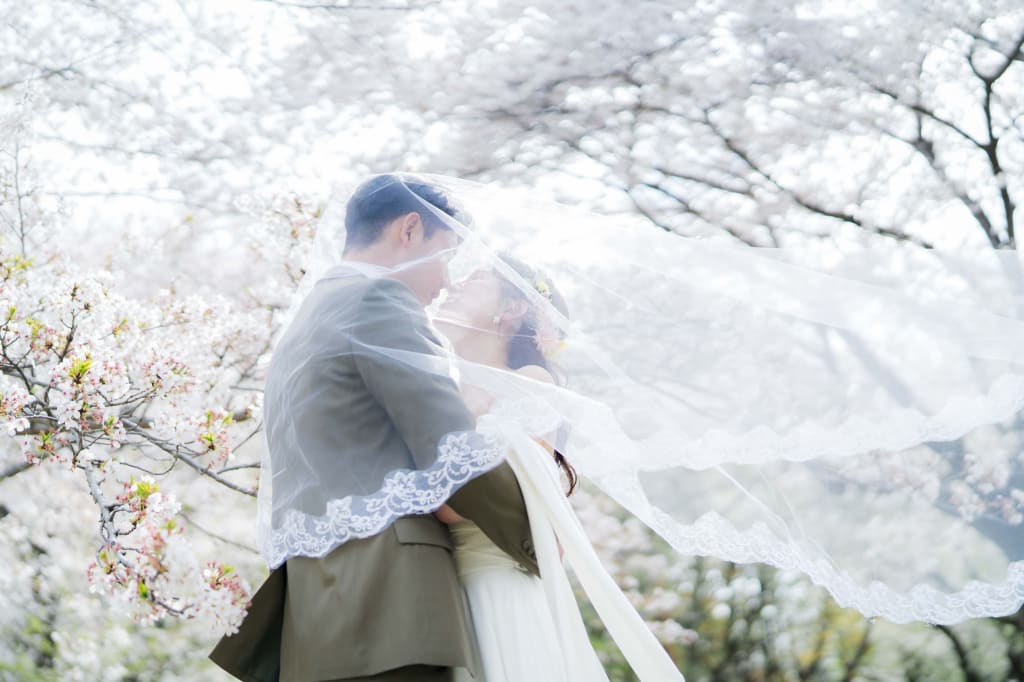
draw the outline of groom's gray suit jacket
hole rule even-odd
[[[473,667],[472,635],[456,573],[448,529],[431,515],[402,517],[376,536],[344,543],[322,559],[294,557],[272,573],[253,597],[251,607],[237,634],[223,638],[209,657],[226,670],[246,682],[307,682],[367,676],[400,667],[418,664]],[[334,366],[316,376],[288,380],[330,382],[330,408],[312,431],[319,441],[370,443],[378,456],[410,467],[424,456],[432,459],[439,439],[448,432],[474,429],[474,422],[451,379],[422,372],[394,371],[395,363],[361,363],[351,353],[338,353]],[[375,346],[441,355],[441,345],[410,288],[387,278],[372,279],[354,272],[346,276],[319,282],[316,307],[342,303],[361,319],[362,340]],[[464,485],[448,502],[458,513],[474,521],[492,541],[534,574],[537,569],[526,510],[516,478],[506,463]],[[277,379],[272,361],[267,382]]]

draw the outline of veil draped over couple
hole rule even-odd
[[[822,241],[784,249],[762,249],[682,236],[537,200],[526,192],[435,176],[392,174],[371,177],[325,213],[289,318],[269,365],[264,403],[267,449],[260,476],[258,528],[261,550],[270,570],[238,632],[222,639],[210,658],[242,680],[445,680],[498,682],[606,680],[569,581],[570,572],[640,681],[683,680],[681,673],[604,567],[570,505],[572,488],[592,485],[667,541],[670,563],[701,555],[801,571],[845,606],[897,622],[955,623],[968,618],[1015,613],[1024,602],[1024,367],[1024,280],[1016,252],[941,253],[893,243],[843,252]]]

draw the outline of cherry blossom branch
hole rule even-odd
[[[155,437],[140,426],[130,420],[124,420],[128,432],[141,436],[149,443],[187,465],[203,475],[232,490],[251,496],[256,496],[256,490],[236,484],[224,478],[210,468],[196,461],[193,456],[183,451],[183,447],[179,444],[172,443]]]
[[[78,70],[72,65],[61,67],[52,67],[43,69],[37,74],[0,83],[0,91],[6,90],[26,83],[38,80],[46,80],[55,76],[60,76],[66,79],[69,74],[79,74]]]
[[[221,469],[216,473],[221,474],[228,472],[239,470],[250,469],[256,469],[260,468],[260,463],[245,463],[229,466]]]
[[[107,501],[100,488],[94,471],[91,466],[85,466],[83,470],[90,494],[100,512],[100,529],[101,537],[105,545],[115,545],[119,534],[114,523],[112,511],[118,505],[113,505]]]
[[[884,95],[918,115],[927,119],[955,133],[975,148],[984,149],[984,144],[972,136],[959,126],[919,102],[908,102],[896,93],[882,86],[871,83],[865,83],[869,88],[876,93]]]
[[[994,131],[992,104],[995,85],[1007,71],[1020,53],[1024,43],[1024,32],[1022,32],[1001,65],[992,74],[986,75],[980,72],[974,62],[973,51],[966,59],[971,70],[982,83],[984,92],[982,107],[988,140],[982,147],[986,155],[990,169],[999,189],[1007,235],[1006,246],[1013,249],[1015,245],[1015,215],[1016,207],[1009,193],[1008,182],[999,157],[998,146],[1001,138]]]
[[[213,532],[199,524],[186,512],[182,511],[177,515],[182,518],[192,527],[206,535],[221,542],[231,545],[254,555],[258,555],[260,551],[255,548],[236,541]]]
[[[263,426],[262,422],[239,442],[232,447],[232,451],[236,451],[250,441],[254,437],[262,431]],[[237,466],[221,469],[219,473],[221,473],[239,468],[244,468],[249,465],[235,465]]]
[[[918,114],[918,122],[915,139],[907,140],[895,135],[889,134],[894,138],[905,143],[924,158],[936,176],[954,195],[971,214],[984,232],[986,237],[993,248],[1000,248],[1001,241],[991,220],[979,202],[974,200],[950,177],[945,168],[939,161],[935,152],[935,145],[933,140],[925,136],[921,124],[922,116]]]
[[[901,231],[878,225],[867,226],[862,220],[847,212],[826,208],[785,186],[760,165],[711,119],[711,109],[704,109],[704,122],[718,137],[726,149],[755,173],[777,190],[787,196],[798,205],[813,213],[855,226],[859,228],[901,241],[912,243],[921,247],[930,249],[934,246],[927,241]]]

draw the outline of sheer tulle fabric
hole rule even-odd
[[[566,347],[553,358],[564,385],[549,385],[451,356],[458,381],[516,405],[517,415],[491,415],[512,422],[529,414],[560,424],[560,449],[580,473],[661,535],[684,557],[697,554],[800,570],[828,589],[840,604],[896,621],[956,622],[967,618],[1016,612],[1024,601],[1024,455],[1021,412],[1024,407],[1022,271],[1016,253],[939,254],[892,243],[849,254],[821,244],[789,249],[760,249],[683,238],[640,225],[533,200],[529,193],[428,176],[459,199],[474,225],[448,221],[464,240],[450,268],[456,281],[484,268],[498,273],[567,335]],[[542,271],[568,300],[570,316],[562,315],[533,281],[527,281],[499,257],[508,252]],[[438,377],[453,370],[433,356],[414,357],[382,347],[370,347],[377,358]],[[439,479],[454,485],[501,460],[500,446],[474,448],[489,455]],[[344,516],[336,537],[360,527],[359,515]],[[340,242],[345,236],[331,222],[320,229]],[[430,311],[440,323],[446,316],[443,300]],[[346,491],[373,496],[386,488],[383,475],[376,490]],[[418,500],[424,510],[436,501]]]
[[[405,286],[366,269],[342,264],[324,273],[310,289],[274,351],[265,392],[265,430],[268,447],[262,465],[258,502],[260,551],[272,569],[294,556],[321,557],[348,540],[376,535],[401,516],[434,512],[466,482],[503,462],[504,445],[474,431],[472,416],[465,410],[450,374],[451,363],[413,295]]]

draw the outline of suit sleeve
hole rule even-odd
[[[475,419],[465,406],[455,383],[446,370],[448,360],[417,301],[407,287],[393,280],[381,279],[374,282],[363,296],[351,336],[355,365],[369,391],[385,410],[419,468],[427,468],[435,461],[440,440],[449,433],[475,430]],[[506,553],[536,573],[536,562],[525,504],[516,478],[508,464],[504,463],[463,485],[448,501],[455,511],[476,523],[487,536]]]
[[[458,514],[473,521],[497,546],[535,575],[540,575],[524,500],[516,477],[510,466],[504,462],[496,468],[468,482],[452,495],[448,503]]]

